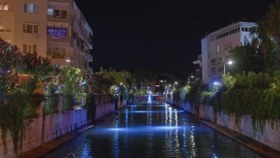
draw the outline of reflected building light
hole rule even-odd
[[[128,125],[128,109],[125,109],[125,122],[127,128]]]
[[[168,110],[169,116],[169,126],[172,126],[172,118],[173,120],[172,115],[172,108],[170,107],[168,108],[169,112]]]
[[[78,157],[83,158],[87,158],[92,156],[90,156],[91,150],[91,149],[87,144],[85,147],[84,145],[81,155]],[[75,157],[75,156],[74,155],[74,157]]]
[[[175,118],[175,126],[178,126],[178,113],[176,108],[175,110],[175,116],[174,114]]]
[[[166,106],[165,109],[165,124],[167,127],[168,121],[168,106]]]
[[[113,151],[112,152],[114,153],[114,157],[117,158],[118,158],[120,154],[120,150],[119,145],[120,147],[119,140],[119,136],[118,132],[115,132],[115,134],[113,140],[114,144],[113,142],[112,146],[113,144],[112,149]]]
[[[195,140],[194,126],[190,126],[193,128],[191,128],[190,139],[190,147],[191,157],[197,157],[197,152]]]

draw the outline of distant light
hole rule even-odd
[[[66,62],[70,63],[72,61],[70,59],[66,59]]]
[[[221,83],[216,81],[215,81],[213,84],[216,86],[217,86]]]
[[[189,77],[194,78],[194,76],[192,75]]]
[[[84,81],[83,80],[82,85],[86,85],[87,83],[88,82]]]
[[[177,83],[179,82],[175,81],[175,85],[179,84]]]
[[[227,64],[232,65],[233,63],[232,59],[231,61],[230,59],[227,63]]]

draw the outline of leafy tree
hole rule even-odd
[[[149,69],[150,68],[140,68],[138,69],[137,69],[133,72],[131,76],[133,77],[130,77],[134,80],[136,85],[139,86],[140,86],[141,82],[147,81],[145,82],[151,82],[156,81],[154,80],[158,77],[158,73],[154,71]]]
[[[279,66],[280,56],[280,48],[279,50],[280,42],[280,4],[278,0],[276,2],[271,5],[270,4],[270,9],[263,18],[259,21],[258,22],[258,30],[257,32],[260,39],[260,51],[263,55],[264,53],[264,58],[266,66],[266,67],[270,68],[267,70],[272,71],[278,69],[280,65]]]
[[[231,54],[234,61],[235,61],[234,70],[233,72],[238,73],[253,71],[254,72],[260,72],[264,71],[264,61],[263,54],[260,53],[258,49],[254,47],[254,42],[256,42],[256,40],[253,40],[253,42],[251,45],[248,41],[244,46],[237,46],[230,51]]]

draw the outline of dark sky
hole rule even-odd
[[[204,37],[207,32],[209,33],[237,21],[255,21],[261,18],[268,11],[269,5],[276,0],[234,0],[230,1],[226,0],[203,0],[205,1],[197,0],[193,1],[183,0],[76,0],[77,4],[86,17],[94,32],[94,71],[98,71],[100,67],[108,68],[110,67],[119,70],[124,69],[131,70],[144,67],[161,72],[169,73],[175,76],[186,77],[188,73],[193,72],[195,67],[192,63],[200,52],[200,40]]]

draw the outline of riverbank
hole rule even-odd
[[[80,134],[93,127],[95,126],[93,125],[87,125],[75,131],[69,133],[65,135],[59,137],[55,139],[41,145],[40,146],[26,152],[22,153],[19,157],[20,158],[38,158],[42,157],[48,153],[52,151],[58,147],[69,141],[74,138]],[[115,112],[115,105],[111,103],[110,104],[106,104],[97,106],[96,109],[96,117],[95,121],[97,124],[99,120],[101,120],[108,115],[109,115],[113,112]],[[123,108],[125,104],[121,104],[119,107],[119,108]]]
[[[188,112],[192,117],[213,128],[217,131],[236,141],[241,144],[262,155],[265,157],[270,158],[279,158],[280,156],[280,152],[276,151],[269,147],[253,140],[249,138],[234,131],[228,129],[224,127],[218,125],[210,121],[201,118],[193,114]],[[94,126],[89,126],[80,130],[76,133],[74,133],[70,135],[66,135],[62,137],[45,144],[31,151],[25,153],[19,158],[35,158],[42,157],[48,153],[72,139],[80,134],[93,127]],[[106,117],[107,113],[106,115],[98,119],[97,122],[103,118]]]
[[[197,119],[198,119],[203,123],[221,133],[252,150],[267,158],[280,158],[280,152],[270,147],[255,140],[240,133],[230,129],[217,124],[210,120],[211,117],[206,117],[207,116],[201,112],[201,108],[199,114],[202,115],[200,116],[198,116],[198,115],[194,113],[197,112],[197,109],[188,108],[184,107],[174,104],[173,104],[170,106],[177,108],[179,108],[185,111]],[[202,117],[201,116],[204,116],[205,118]]]

